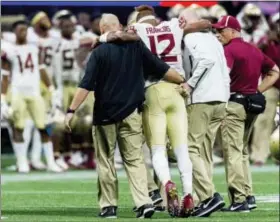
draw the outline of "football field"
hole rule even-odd
[[[99,212],[97,201],[97,187],[96,180],[97,176],[95,171],[71,171],[61,174],[54,174],[42,172],[35,172],[28,175],[20,175],[16,173],[2,171],[2,189],[1,193],[2,197],[2,213],[3,221],[24,222],[46,222],[50,221],[77,222],[109,221],[105,219],[100,219],[96,216]],[[268,165],[261,168],[252,168],[254,185],[254,190],[257,200],[258,208],[250,213],[226,213],[218,212],[207,218],[172,219],[166,212],[162,213],[155,213],[152,220],[155,221],[196,221],[219,222],[274,222],[279,221],[279,168],[274,165]],[[132,212],[133,204],[127,179],[124,171],[119,171],[119,200],[118,221],[125,221],[130,222],[140,220],[135,218],[135,213]],[[217,167],[215,170],[214,180],[218,191],[224,196],[228,203],[224,171],[224,167]],[[172,172],[173,177],[179,186],[180,182],[177,170],[174,168]]]

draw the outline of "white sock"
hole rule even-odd
[[[53,145],[52,142],[46,142],[41,145],[43,145],[43,149],[47,164],[49,166],[53,164],[55,164],[53,149]]]
[[[40,134],[38,129],[35,129],[33,135],[32,143],[31,156],[31,160],[35,162],[41,161],[42,145]]]
[[[152,152],[152,159],[153,167],[159,179],[164,186],[169,180],[170,182],[171,178],[169,168],[168,161],[166,153],[166,148],[163,146],[152,146],[151,150]]]
[[[27,161],[28,160],[27,157],[27,147],[24,142],[14,142],[13,145],[15,155],[18,162],[20,164]]]
[[[189,155],[188,151],[188,147],[185,143],[185,145],[181,145],[179,146],[174,148],[174,153],[177,159],[177,164],[180,174],[181,180],[183,187],[183,195],[185,196],[192,193],[192,164]]]

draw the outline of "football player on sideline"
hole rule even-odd
[[[61,35],[62,37],[56,50],[55,51],[54,65],[55,75],[56,82],[58,83],[59,90],[63,96],[63,108],[66,112],[67,107],[69,107],[71,101],[74,95],[77,86],[81,78],[82,68],[79,64],[77,56],[77,50],[81,47],[85,47],[92,44],[87,44],[88,42],[83,40],[92,40],[92,38],[75,38],[73,35],[75,31],[75,25],[72,20],[72,14],[68,14],[59,18],[59,26],[61,30]],[[74,167],[80,167],[84,160],[81,151],[82,146],[83,142],[86,145],[91,144],[91,140],[86,143],[86,139],[84,135],[88,135],[89,128],[91,128],[91,124],[86,124],[87,121],[83,119],[86,115],[93,110],[92,103],[88,97],[88,102],[76,112],[81,115],[77,115],[72,123],[73,130],[71,135],[67,132],[65,132],[65,141],[64,150],[61,150],[61,152],[67,152],[71,151],[70,156],[68,163]],[[62,126],[57,126],[56,135],[63,133],[64,130]]]
[[[184,99],[179,93],[178,89],[175,85],[162,81],[156,82],[151,79],[146,82],[146,100],[144,105],[143,120],[144,130],[148,146],[151,148],[153,166],[158,177],[161,182],[165,187],[168,205],[168,211],[171,216],[179,216],[188,217],[194,207],[192,195],[192,165],[189,158],[186,135],[187,135],[187,116]],[[184,20],[179,20],[175,18],[170,21],[166,21],[158,24],[155,17],[153,8],[146,6],[140,6],[136,8],[138,12],[136,19],[136,24],[132,25],[129,29],[137,33],[149,49],[156,55],[160,57],[173,68],[174,68],[183,76],[185,75],[182,63],[181,46],[181,42],[184,34],[193,31],[210,27],[210,22],[206,21],[199,22],[199,24],[193,24],[184,28]],[[172,145],[177,161],[183,187],[183,192],[184,196],[181,210],[180,207],[178,193],[175,183],[172,182],[166,155],[166,131]],[[128,40],[129,36],[119,32],[111,35],[111,40],[117,39]],[[100,37],[100,41],[106,41],[106,35],[109,41],[110,35],[108,33]]]
[[[24,173],[28,173],[30,170],[27,158],[27,146],[24,145],[23,132],[25,122],[26,112],[28,112],[32,118],[36,126],[39,130],[43,144],[43,148],[47,163],[47,170],[54,172],[62,172],[61,168],[57,166],[54,160],[52,143],[50,142],[50,138],[46,130],[45,119],[45,106],[40,91],[40,78],[46,84],[50,92],[53,93],[54,88],[45,69],[45,65],[40,60],[39,51],[37,47],[27,43],[27,30],[28,26],[26,21],[18,21],[13,24],[13,29],[16,36],[16,44],[7,53],[7,59],[10,63],[11,77],[11,106],[13,111],[14,149],[17,160],[18,171]],[[1,93],[1,102],[5,103],[5,99],[9,83],[8,82],[8,78],[4,77],[2,82]],[[10,67],[5,67],[8,72]]]

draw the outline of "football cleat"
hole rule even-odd
[[[40,160],[38,161],[31,161],[30,165],[32,169],[37,170],[45,170],[46,169],[46,165]]]
[[[56,173],[60,173],[63,172],[63,169],[59,167],[56,163],[54,163],[47,166],[47,171]]]
[[[189,217],[191,214],[194,208],[194,203],[193,198],[191,194],[189,194],[183,198],[181,208],[180,216],[183,217]]]
[[[78,152],[71,153],[70,160],[69,158],[68,164],[72,166],[77,168],[81,167],[81,166],[84,161],[82,154],[79,150]]]
[[[68,170],[69,168],[68,164],[66,163],[63,157],[60,157],[55,160],[55,161],[58,166],[64,170]]]
[[[178,193],[175,183],[168,181],[165,186],[166,193],[167,199],[167,209],[170,215],[170,216],[174,217],[178,217],[180,213],[180,206],[179,202]]]
[[[30,171],[30,167],[27,160],[26,162],[21,161],[19,162],[21,163],[17,163],[17,171],[20,173],[29,173]]]

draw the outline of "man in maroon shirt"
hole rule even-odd
[[[242,40],[240,32],[241,28],[239,22],[233,16],[224,16],[213,26],[217,31],[217,37],[224,46],[225,54],[230,71],[231,85],[230,83],[231,93],[230,100],[227,107],[227,113],[225,121],[221,128],[222,133],[224,154],[226,165],[226,172],[228,185],[229,197],[232,205],[224,211],[239,212],[249,212],[250,209],[256,208],[256,204],[255,199],[252,195],[252,185],[251,174],[249,170],[249,164],[248,141],[252,128],[254,122],[258,113],[261,113],[265,107],[265,100],[262,93],[271,87],[279,77],[279,69],[272,60],[262,53],[259,49]],[[260,78],[261,74],[265,74],[261,84],[258,87],[258,82]]]
[[[251,147],[252,152],[251,155],[251,160],[254,161],[254,165],[261,166],[266,162],[270,152],[269,148],[271,135],[274,127],[274,120],[276,113],[276,108],[279,101],[280,90],[280,79],[279,79],[274,85],[274,87],[272,87],[264,93],[267,102],[265,111],[263,114],[259,115],[254,125],[253,136]],[[275,13],[277,14],[271,16],[271,29],[266,37],[262,38],[258,44],[259,48],[280,67],[280,35],[279,31],[280,27],[280,22],[279,13]]]

